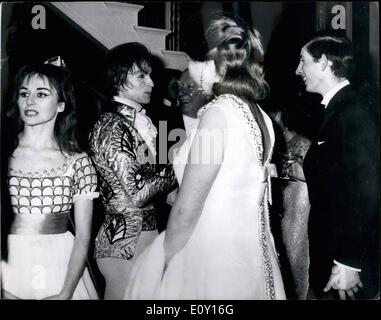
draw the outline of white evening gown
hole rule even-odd
[[[236,96],[227,94],[218,97],[199,111],[199,117],[210,108],[216,108],[225,115],[228,127],[225,138],[224,160],[208,195],[198,222],[192,234],[183,249],[176,254],[170,262],[164,275],[164,251],[163,247],[165,231],[160,234],[141,256],[131,274],[132,280],[126,291],[125,299],[209,299],[228,300],[239,299],[285,299],[284,289],[273,240],[269,225],[268,205],[269,193],[268,187],[263,193],[264,181],[271,155],[264,162],[261,131],[250,110],[249,106]],[[194,131],[178,152],[173,164],[180,185],[190,145],[195,135]],[[270,118],[260,109],[270,134],[272,151],[274,143],[274,133]]]

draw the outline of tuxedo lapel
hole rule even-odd
[[[326,107],[324,112],[324,116],[319,130],[318,137],[318,141],[324,141],[326,137],[327,130],[331,125],[332,122],[340,111],[340,108],[345,107],[344,101],[348,101],[348,97],[351,91],[350,85],[343,88],[336,93]]]

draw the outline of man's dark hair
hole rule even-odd
[[[136,42],[132,42],[128,43],[122,44],[113,48],[107,53],[105,58],[104,77],[106,94],[109,98],[117,95],[120,89],[126,82],[128,73],[133,71],[134,64],[135,65],[144,72],[150,73],[151,69],[152,57],[147,47],[140,43]]]
[[[351,41],[347,37],[343,36],[338,37],[329,35],[322,35],[314,38],[305,45],[307,51],[314,59],[316,61],[324,54],[327,56],[328,60],[332,61],[332,65],[331,68],[334,74],[338,78],[345,78],[349,79],[352,77],[354,70],[354,66],[353,49]]]

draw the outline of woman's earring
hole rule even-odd
[[[59,112],[59,113],[64,111],[65,107],[65,103],[64,102],[60,102],[58,107],[57,112]]]

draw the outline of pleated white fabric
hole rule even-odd
[[[74,240],[74,237],[70,231],[60,234],[42,235],[8,234],[9,255],[7,262],[2,261],[2,273],[3,289],[22,299],[41,299],[49,296],[58,294],[62,288],[65,279]],[[87,268],[86,268],[76,288],[72,300],[93,299],[98,299],[98,296]]]

